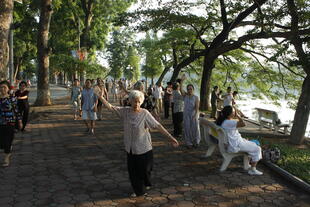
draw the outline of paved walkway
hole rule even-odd
[[[264,171],[264,175],[259,177],[251,177],[241,169],[241,160],[235,160],[226,173],[219,173],[220,155],[207,159],[200,158],[206,148],[204,144],[195,150],[187,150],[182,146],[176,149],[167,145],[165,140],[157,133],[152,134],[154,149],[153,187],[148,192],[148,196],[137,198],[130,198],[129,195],[132,191],[128,177],[126,163],[126,154],[123,147],[122,138],[122,128],[118,118],[105,110],[104,115],[105,119],[97,123],[96,136],[87,135],[82,121],[73,121],[69,107],[64,105],[58,105],[49,107],[36,109],[40,115],[28,125],[30,131],[23,134],[18,134],[14,143],[14,151],[11,166],[7,168],[0,168],[0,207],[83,207],[99,206],[104,207],[116,206],[121,207],[204,207],[245,207],[258,206],[263,207],[288,206],[292,207],[303,206],[309,206],[310,197],[276,176],[263,166],[258,167]],[[164,124],[171,129],[171,124]]]

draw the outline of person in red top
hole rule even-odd
[[[19,83],[19,91],[18,89],[15,93],[15,95],[17,99],[17,103],[18,109],[21,114],[22,118],[22,127],[21,131],[25,131],[25,127],[26,127],[28,121],[29,109],[29,104],[28,99],[29,91],[25,88],[27,88],[27,83],[24,81],[23,81]]]

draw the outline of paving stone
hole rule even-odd
[[[169,147],[158,132],[152,133],[154,157],[154,169],[152,173],[152,189],[147,191],[148,195],[130,199],[129,194],[132,190],[128,176],[126,160],[122,138],[123,134],[122,125],[117,117],[108,112],[104,108],[104,120],[96,123],[96,136],[92,137],[83,133],[85,127],[82,121],[73,121],[70,106],[58,105],[57,106],[43,107],[42,110],[49,110],[48,117],[33,121],[29,126],[29,132],[23,135],[17,133],[14,145],[14,154],[11,167],[5,169],[0,168],[1,183],[0,188],[0,207],[28,206],[35,207],[77,207],[81,206],[112,207],[178,207],[182,206],[191,207],[215,207],[223,206],[246,207],[263,207],[276,206],[305,207],[310,198],[279,178],[260,166],[264,172],[263,176],[255,177],[249,176],[242,169],[242,159],[234,159],[225,173],[218,172],[221,161],[221,157],[217,151],[209,159],[200,159],[201,155],[205,153],[205,144],[194,150],[187,150],[182,146],[176,149]],[[171,120],[162,120],[163,125],[171,129]]]
[[[260,197],[256,196],[248,196],[247,199],[252,202],[259,203],[265,202],[264,201],[264,199]]]
[[[194,207],[195,205],[195,204],[189,201],[179,201],[178,203],[177,201],[177,206],[180,207]]]

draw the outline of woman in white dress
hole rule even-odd
[[[250,158],[251,158],[250,164],[251,166],[249,170],[248,169],[248,174],[253,175],[262,175],[263,173],[257,170],[256,166],[258,162],[262,157],[262,155],[261,148],[255,143],[242,138],[237,128],[246,126],[245,125],[245,123],[238,113],[235,113],[235,109],[231,106],[228,106],[230,105],[224,107],[215,123],[220,126],[224,129],[227,134],[228,138],[228,151],[234,153],[240,152],[244,152],[248,153]],[[235,114],[238,120],[234,120]]]

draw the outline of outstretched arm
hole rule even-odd
[[[160,132],[160,133],[164,135],[169,139],[170,139],[171,142],[174,147],[178,147],[179,145],[178,141],[164,128],[160,123],[157,128]]]
[[[103,104],[107,109],[108,107],[108,111],[109,110],[116,113],[119,117],[120,116],[119,111],[114,107],[116,106],[114,106],[107,101],[103,96],[98,96],[99,99]]]

